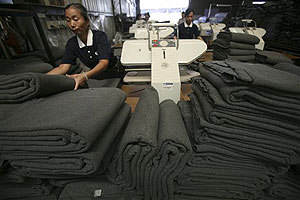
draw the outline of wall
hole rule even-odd
[[[89,13],[91,19],[92,25],[93,28],[105,31],[111,41],[113,39],[117,29],[121,29],[117,27],[120,24],[115,22],[119,19],[118,18],[114,18],[114,16],[118,16],[120,15],[130,17],[135,17],[136,13],[136,5],[135,0],[82,0],[82,4],[86,7]]]
[[[232,8],[232,12],[235,13],[240,5],[242,4],[243,0],[190,0],[190,2],[189,7],[193,8],[195,10],[195,14],[198,15],[204,16],[205,12],[205,9],[209,9],[210,4],[233,4],[234,6]]]

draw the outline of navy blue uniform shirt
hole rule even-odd
[[[195,24],[191,23],[189,27],[185,22],[178,25],[179,35],[179,39],[196,39],[200,34],[200,33],[197,26]],[[177,33],[175,32],[175,36],[178,36],[176,35]]]
[[[72,65],[76,64],[76,59],[79,58],[83,64],[92,69],[93,68],[98,64],[100,60],[105,59],[109,60],[110,58],[110,54],[111,48],[107,36],[104,32],[96,30],[89,30],[87,42],[86,46],[81,40],[80,40],[78,36],[74,36],[68,40],[67,44],[66,45],[65,51],[61,64],[72,64]]]

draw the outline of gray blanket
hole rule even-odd
[[[3,153],[1,156],[5,159],[10,160],[11,165],[15,168],[19,169],[20,171],[25,172],[28,176],[46,178],[58,177],[82,175],[88,175],[97,172],[97,171],[101,165],[105,155],[108,150],[110,150],[112,144],[117,137],[124,124],[127,120],[130,112],[130,107],[126,104],[124,104],[115,115],[108,126],[105,131],[101,132],[99,131],[95,142],[92,147],[85,152],[80,153],[76,154],[70,154],[66,153],[62,154],[59,152],[55,153],[43,152],[37,153],[33,152],[23,153],[25,152],[7,153]]]
[[[193,81],[192,88],[201,104],[203,108],[205,119],[211,123],[229,127],[237,127],[251,130],[256,131],[267,136],[272,137],[281,138],[281,142],[286,141],[293,146],[298,144],[292,144],[296,139],[300,139],[300,129],[298,125],[284,120],[280,120],[269,115],[262,113],[258,113],[248,112],[244,111],[237,106],[231,106],[226,103],[221,96],[216,88],[205,79],[201,78],[194,78]]]
[[[129,190],[136,189],[140,194],[143,190],[146,180],[146,174],[149,174],[150,167],[149,169],[148,163],[155,154],[157,147],[157,141],[159,117],[159,104],[157,91],[152,87],[147,87],[142,93],[138,103],[125,131],[124,136],[120,143],[116,158],[109,168],[108,178],[115,183]]]
[[[236,42],[229,41],[218,38],[212,42],[214,43],[212,44],[215,44],[225,49],[238,49],[251,50],[255,50],[255,45],[251,44],[240,43]]]
[[[121,187],[112,183],[107,180],[103,179],[92,179],[90,180],[82,181],[69,184],[65,186],[61,193],[59,197],[59,200],[86,200],[95,199],[118,200],[128,200],[135,195],[127,191],[123,191]]]
[[[286,72],[278,70],[259,64],[242,63],[237,61],[228,60],[226,61],[219,61],[205,62],[203,67],[199,68],[200,70],[201,76],[209,80],[214,86],[218,88],[222,96],[226,102],[232,105],[239,105],[251,108],[252,109],[272,113],[278,115],[289,117],[295,120],[300,120],[298,113],[300,110],[300,106],[299,102],[300,98],[299,80],[299,76]]]
[[[261,190],[267,188],[271,183],[273,176],[272,172],[263,164],[253,160],[254,161],[245,162],[235,159],[227,160],[226,161],[222,155],[218,156],[218,154],[207,156],[205,152],[203,153],[194,153],[189,159],[187,164],[176,180],[177,186],[175,192],[177,194],[193,195],[198,196],[199,199],[207,196],[219,198],[223,197],[225,198],[252,199],[256,198],[261,192]]]
[[[152,167],[149,180],[150,182],[145,188],[145,194],[147,197],[150,196],[150,199],[173,199],[173,191],[174,193],[173,183],[175,178],[183,168],[192,151],[191,144],[180,113],[179,109],[175,103],[171,100],[164,100],[160,105],[159,125],[158,144],[159,149],[158,150],[155,157],[152,160]]]
[[[300,67],[291,63],[287,62],[282,62],[278,63],[276,65],[270,66],[270,67],[280,70],[292,73],[297,75],[300,76]]]
[[[179,101],[178,104],[177,104],[180,110],[185,126],[187,131],[191,141],[192,139],[193,141],[193,115],[191,106],[189,101]]]
[[[231,56],[242,56],[255,55],[255,50],[251,50],[235,49],[229,49],[230,53],[228,54]]]
[[[273,65],[277,64],[281,62],[284,62],[293,63],[291,59],[290,59],[284,55],[278,52],[272,51],[266,51],[256,50],[256,58],[255,58],[258,62],[265,63]]]
[[[235,60],[243,62],[250,62],[254,60],[255,58],[255,56],[253,55],[244,55],[238,56],[230,55],[226,58],[230,60]]]
[[[32,72],[37,73],[46,73],[53,69],[53,68],[50,64],[46,63],[39,58],[33,56],[29,56],[31,57],[27,57],[18,59],[4,61],[0,61],[0,74],[3,75],[10,75],[24,73]]]
[[[289,149],[288,145],[284,145],[277,141],[262,140],[259,134],[256,134],[250,131],[245,130],[236,128],[229,128],[217,125],[212,124],[208,122],[204,119],[202,106],[199,103],[196,96],[192,93],[190,96],[193,109],[196,115],[199,124],[194,124],[196,130],[194,132],[196,141],[199,145],[204,144],[215,144],[228,147],[243,154],[262,161],[272,163],[275,165],[288,166],[288,165],[298,163],[300,158],[298,152],[297,153],[298,148],[290,147]]]
[[[74,79],[61,75],[48,75],[36,73],[23,73],[25,74],[7,75],[0,75],[0,103],[18,103],[35,98],[42,97],[74,89],[75,83]]]
[[[98,89],[84,89],[62,93],[45,98],[28,101],[22,104],[0,104],[0,148],[2,152],[8,152],[12,153],[17,151],[28,152],[61,152],[77,153],[86,151],[95,141],[98,136],[104,131],[124,102],[126,97],[125,93],[118,89],[114,88],[100,88]]]
[[[242,49],[228,48],[224,48],[224,47],[219,45],[218,43],[214,42],[213,45],[213,50],[223,54],[224,55],[241,56],[254,55],[256,54],[256,50],[254,49]]]
[[[215,50],[214,48],[213,55],[213,59],[216,60],[227,60],[225,59],[235,60],[243,62],[250,62],[254,61],[255,57],[255,55],[229,55],[229,52],[227,53],[223,51]]]
[[[229,42],[231,41],[234,42],[249,44],[258,44],[260,42],[259,38],[253,35],[251,35],[240,33],[222,32],[220,32],[217,37],[218,38],[223,39]]]

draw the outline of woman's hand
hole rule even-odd
[[[75,86],[74,90],[77,90],[79,86],[84,86],[87,80],[85,75],[83,74],[77,74],[69,75],[67,74],[66,76],[74,79],[75,81]]]

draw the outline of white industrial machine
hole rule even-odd
[[[226,27],[227,26],[223,23],[216,23],[209,22],[205,23],[201,23],[199,24],[200,34],[202,36],[211,36],[211,39],[212,41],[216,39],[218,34],[220,34],[218,33]]]
[[[203,41],[195,39],[181,39],[183,40],[167,39],[161,38],[161,34],[160,32],[168,29],[161,29],[164,27],[175,27],[175,24],[165,23],[156,23],[152,24],[148,24],[148,40],[128,40],[124,42],[121,57],[121,63],[125,66],[147,66],[151,65],[151,68],[146,68],[139,71],[135,70],[128,73],[124,78],[124,82],[151,82],[151,85],[158,91],[159,97],[159,101],[161,102],[166,99],[171,99],[176,103],[180,100],[181,82],[180,69],[179,65],[188,64],[200,56],[206,51],[207,47]],[[195,72],[185,72],[190,76],[186,76],[186,81],[193,77],[201,74]]]
[[[135,24],[132,25],[129,29],[129,33],[133,33],[135,39],[148,39],[148,26],[155,23],[155,21],[149,21],[147,22],[143,20],[137,20]],[[160,30],[159,32],[160,36],[158,37],[162,38],[165,38],[173,33],[174,31],[173,27],[165,27],[163,26],[159,28]],[[150,34],[157,34],[157,32],[150,32]],[[156,37],[158,36],[153,35],[152,38]]]
[[[261,38],[266,34],[266,30],[262,28],[257,28],[256,26],[256,22],[251,19],[244,19],[242,20],[243,24],[243,27],[231,27],[229,28],[230,32],[237,33],[241,33],[253,35],[257,36],[260,40],[260,41],[256,46],[257,49],[263,50],[264,48],[265,43],[263,39]],[[253,27],[249,27],[248,24],[252,23],[253,21],[254,25]]]

